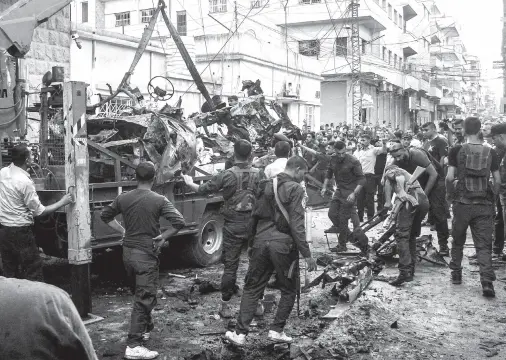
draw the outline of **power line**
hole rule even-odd
[[[199,73],[200,77],[221,52],[232,38],[233,38],[235,34],[238,30],[241,25],[242,25],[253,9],[252,7],[246,16],[236,28],[225,42],[223,46],[219,49],[215,56],[211,59],[204,69]],[[194,83],[192,82],[188,88],[181,96],[183,96],[193,87]],[[265,7],[268,3],[265,4],[263,8],[265,8]]]

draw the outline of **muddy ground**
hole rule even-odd
[[[465,257],[463,285],[451,285],[449,269],[425,262],[418,264],[414,281],[396,289],[385,282],[374,280],[365,292],[350,306],[338,306],[342,311],[340,317],[332,321],[320,319],[336,303],[330,296],[330,286],[313,288],[310,293],[302,294],[299,318],[294,308],[286,330],[312,359],[483,359],[487,358],[506,359],[506,294],[502,280],[495,283],[497,298],[491,299],[482,298],[477,265],[469,265]],[[190,292],[196,278],[219,284],[222,266],[218,265],[203,269],[183,268],[164,256],[162,263],[158,304],[153,314],[155,326],[148,348],[161,352],[159,359],[290,359],[290,351],[284,347],[274,348],[265,341],[268,326],[273,317],[273,313],[266,314],[264,318],[256,320],[257,324],[248,338],[249,345],[240,351],[222,343],[220,334],[208,334],[224,332],[230,321],[219,318],[218,311],[220,296],[219,292],[202,295],[196,290]],[[112,251],[95,257],[92,269],[93,313],[105,319],[87,327],[100,359],[122,359],[130,317],[132,298],[122,270],[120,251]],[[316,255],[329,252],[322,231],[330,225],[325,212],[317,212],[314,217],[312,230],[313,250]],[[46,274],[52,282],[68,290],[68,272],[63,267],[47,266]],[[247,259],[244,253],[238,276],[241,289],[247,268]],[[498,263],[495,268],[498,279],[506,279],[506,265]],[[396,275],[396,263],[389,263],[380,275]],[[292,358],[307,359],[305,355],[292,348]],[[240,294],[232,299],[235,309],[239,308]],[[279,299],[278,291],[267,289],[266,294],[273,294]],[[465,250],[469,256],[475,250],[470,246]],[[183,275],[184,279],[173,277],[169,273]],[[430,228],[424,228],[423,233],[430,234]],[[330,235],[331,241],[336,242],[335,235]],[[473,244],[469,235],[468,244]],[[373,230],[369,235],[376,236]]]

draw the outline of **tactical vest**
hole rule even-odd
[[[225,205],[223,211],[224,214],[243,213],[246,215],[252,211],[255,203],[255,184],[259,176],[259,169],[253,168],[242,169],[236,166],[234,166],[227,171],[232,172],[236,178],[237,182],[236,190],[231,197],[225,200]],[[245,178],[244,174],[249,174],[249,177]]]
[[[457,176],[458,182],[457,184],[458,198],[462,199],[475,200],[483,199],[484,200],[490,200],[491,193],[489,183],[492,162],[491,149],[489,146],[472,145],[465,143],[459,151],[457,157]]]

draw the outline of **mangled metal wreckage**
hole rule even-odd
[[[136,164],[143,158],[153,162],[157,170],[156,183],[162,184],[172,180],[181,173],[191,173],[195,166],[223,162],[233,155],[233,143],[239,139],[245,139],[252,142],[258,155],[264,154],[275,133],[282,132],[291,137],[300,139],[301,135],[300,131],[290,120],[280,105],[273,101],[266,103],[265,97],[261,94],[242,98],[237,106],[231,107],[220,106],[214,111],[191,114],[188,118],[184,118],[182,108],[173,108],[167,105],[159,111],[147,111],[139,115],[128,115],[128,111],[116,118],[108,118],[90,117],[87,122],[88,126],[88,139]],[[90,176],[94,182],[102,182],[113,181],[115,173],[113,159],[103,152],[90,149]],[[122,175],[124,180],[129,180],[135,176],[132,168]],[[269,106],[278,116],[277,120],[266,107]],[[214,105],[220,105],[219,98],[213,97]],[[208,130],[212,125],[215,132]]]

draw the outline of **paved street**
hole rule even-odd
[[[506,332],[503,325],[506,321],[503,310],[506,303],[506,293],[502,282],[496,281],[497,298],[490,300],[482,297],[477,266],[469,265],[466,257],[464,268],[464,283],[460,286],[451,285],[449,278],[449,270],[426,262],[419,263],[415,280],[397,289],[382,281],[373,281],[369,287],[350,308],[345,309],[341,317],[331,322],[319,319],[335,302],[330,295],[330,286],[313,288],[310,293],[302,294],[301,313],[310,316],[298,319],[293,311],[286,330],[300,342],[311,345],[313,358],[387,359],[483,359],[488,355],[495,355],[497,359],[506,358],[506,344],[502,344]],[[283,349],[274,351],[265,345],[267,327],[273,315],[268,313],[263,320],[257,320],[258,325],[250,336],[250,346],[240,353],[223,345],[219,335],[199,335],[204,333],[224,331],[229,322],[217,316],[219,293],[200,295],[195,290],[197,305],[189,305],[187,293],[195,277],[220,283],[221,265],[205,269],[174,268],[163,262],[161,274],[161,291],[158,306],[154,312],[155,330],[152,334],[151,347],[161,353],[161,359],[178,359],[189,358],[207,349],[220,359],[282,359]],[[93,313],[106,318],[101,322],[87,326],[100,358],[121,359],[123,355],[132,299],[122,278],[111,278],[106,272],[113,266],[122,266],[114,251],[95,261]],[[313,217],[313,249],[318,255],[328,251],[322,230],[329,224],[325,212],[320,211]],[[391,263],[380,275],[396,275],[396,264]],[[244,256],[239,274],[241,288],[248,259]],[[506,277],[505,265],[500,264],[495,268],[499,279]],[[169,277],[168,272],[185,275],[186,279]],[[233,297],[234,307],[238,309],[240,297]],[[474,250],[467,247],[466,254],[472,254]],[[267,290],[268,293],[279,295],[276,290]],[[429,233],[429,228],[425,227],[422,232]],[[396,322],[397,328],[390,327]]]

